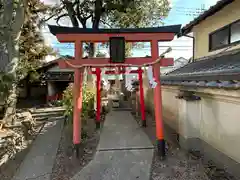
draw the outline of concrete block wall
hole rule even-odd
[[[240,173],[238,172],[240,161],[240,90],[207,89],[200,88],[190,89],[192,88],[173,86],[162,86],[163,112],[164,122],[166,129],[171,129],[179,135],[179,142],[181,146],[190,151],[199,151],[204,157],[206,161],[212,160],[221,168],[227,169],[232,174],[240,178]],[[145,93],[145,100],[146,106],[152,113],[154,108],[153,99],[153,90],[149,88],[147,81],[144,85]],[[188,101],[176,98],[180,91],[190,91],[195,92],[196,95],[201,97],[201,100],[197,101]]]

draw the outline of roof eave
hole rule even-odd
[[[48,25],[48,27],[51,33],[56,36],[56,34],[70,34],[68,33],[75,34],[92,34],[97,33],[106,34],[110,34],[129,33],[172,33],[177,34],[180,32],[181,28],[181,24],[179,24],[175,25],[163,26],[157,27],[139,28],[134,28],[108,29],[97,29],[87,28],[87,29],[75,27],[67,27],[51,25]]]

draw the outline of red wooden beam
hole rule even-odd
[[[129,33],[122,33],[118,34],[100,34],[102,35],[96,34],[57,34],[56,36],[59,42],[71,43],[79,41],[84,42],[105,42],[109,41],[109,38],[112,37],[117,37],[119,36],[124,37],[127,42],[148,42],[152,40],[163,41],[170,41],[174,39],[175,34],[173,33],[133,33],[135,34]]]
[[[139,66],[150,63],[153,63],[156,59],[151,58],[146,57],[148,58],[126,58],[125,63],[121,64],[115,63],[109,63],[109,58],[101,58],[83,59],[78,59],[80,60],[72,59],[68,59],[60,60],[58,61],[59,67],[60,68],[65,69],[69,69],[78,68],[79,66],[83,66],[98,67],[95,65],[100,65],[103,67],[113,67],[117,66],[120,67],[124,67],[135,66],[133,65]],[[174,64],[174,62],[173,58],[162,58],[160,62],[160,66],[170,66]]]
[[[104,74],[124,74],[127,72],[125,70],[117,71],[109,70],[104,72],[106,73]],[[139,71],[140,70],[132,70],[128,73],[132,73],[135,74],[139,73]],[[91,71],[92,74],[96,74],[96,71]],[[142,74],[143,72],[143,70],[140,71]]]
[[[126,70],[123,70],[119,71],[105,71],[105,74],[125,74],[126,72]],[[128,73],[135,73],[133,74],[139,73],[139,70],[132,70]],[[144,70],[140,71],[143,72],[143,71]]]

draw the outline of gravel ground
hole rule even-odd
[[[189,156],[175,144],[171,144],[167,142],[166,143],[166,148],[167,150],[166,155],[166,159],[161,161],[157,155],[157,150],[155,150],[152,167],[151,179],[149,180],[210,180],[207,176],[204,171],[204,168],[199,160],[194,159]],[[155,138],[155,123],[150,115],[147,115],[147,128],[144,129],[145,132],[151,140],[154,145],[156,143]],[[140,121],[140,118],[138,116],[137,121]]]
[[[100,132],[95,130],[95,123],[93,119],[89,119],[85,130],[86,131],[88,135],[81,144],[80,149],[80,155],[79,159],[77,158],[76,157],[72,147],[72,132],[71,125],[67,125],[64,127],[58,151],[55,162],[51,179],[54,180],[68,180],[72,177],[91,161],[93,157],[95,154],[98,143],[99,142]]]
[[[155,153],[152,166],[152,171],[151,180],[209,180],[209,179],[205,173],[200,161],[192,159],[192,158],[187,156],[183,151],[177,148],[173,148],[171,146],[167,153],[167,158],[163,161],[159,160],[155,150]]]
[[[196,154],[195,155],[188,153],[182,149],[180,149],[179,145],[173,142],[166,142],[166,147],[167,151],[165,160],[160,160],[157,155],[157,150],[155,150],[152,167],[151,180],[237,180],[229,174],[223,170],[216,168],[210,161],[207,165],[202,163],[202,157]],[[155,138],[155,125],[154,118],[151,117],[151,115],[147,114],[147,126],[144,130],[154,145],[156,143]],[[140,117],[135,117],[138,122],[140,122]],[[168,136],[164,138],[169,139]]]

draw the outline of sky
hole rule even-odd
[[[196,17],[202,12],[207,9],[211,6],[215,4],[219,0],[170,0],[171,6],[171,10],[168,16],[164,21],[164,25],[168,25],[181,24],[183,26],[188,23]],[[192,38],[182,37],[180,38],[176,38],[171,42],[167,42],[159,43],[159,48],[160,54],[166,50],[170,46],[172,47],[172,51],[166,56],[176,59],[180,57],[184,57],[184,58],[188,59],[192,57]],[[48,28],[43,28],[43,32],[46,42],[46,43],[50,45],[62,55],[74,55],[73,44],[67,44],[59,43],[55,37],[49,33]],[[150,48],[147,44],[141,49],[133,49],[133,56],[140,57],[150,55]],[[49,3],[55,3],[59,0],[44,0],[44,2]],[[55,24],[54,20],[47,22],[54,25]],[[65,26],[69,26],[71,24],[66,21]],[[49,57],[47,61],[54,59],[54,57]],[[105,52],[108,50],[102,49],[100,50]]]

